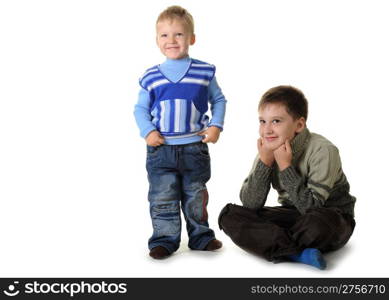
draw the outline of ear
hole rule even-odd
[[[296,133],[300,133],[301,132],[305,129],[306,125],[306,121],[304,117],[300,117],[297,121],[297,124]]]
[[[193,45],[195,43],[196,39],[196,38],[195,34],[192,34],[190,42],[190,45]]]

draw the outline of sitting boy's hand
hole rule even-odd
[[[221,129],[215,126],[211,126],[206,129],[207,130],[202,131],[199,133],[197,134],[202,136],[205,135],[205,136],[202,141],[204,143],[209,143],[207,142],[216,143],[218,140],[220,135]]]
[[[267,146],[265,142],[262,138],[259,138],[257,142],[257,146],[259,154],[260,159],[263,163],[269,167],[271,167],[273,164],[275,159],[274,157],[273,150],[272,150],[268,147]]]
[[[147,144],[147,145],[155,147],[159,146],[162,144],[164,144],[164,139],[160,134],[158,131],[154,130],[147,135],[145,139]]]
[[[286,139],[285,143],[275,150],[274,151],[274,156],[280,171],[282,171],[290,166],[292,162],[292,151],[291,146],[288,139],[287,141]]]

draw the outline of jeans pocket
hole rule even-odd
[[[197,144],[199,145],[199,155],[203,157],[204,158],[208,158],[208,159],[210,158],[208,145],[206,143]]]
[[[160,158],[161,146],[156,147],[147,145],[147,154],[146,165],[147,169],[151,168],[155,168],[160,162]]]
[[[158,152],[160,148],[160,146],[158,147],[151,146],[147,145],[147,155],[154,156],[152,155],[157,155]]]

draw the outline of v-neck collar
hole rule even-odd
[[[176,84],[182,81],[183,78],[187,76],[189,70],[193,62],[191,58],[190,57],[186,57],[179,60],[177,60],[167,59],[164,63],[167,67],[172,66],[175,64],[181,63],[188,62],[188,65],[186,70],[180,78],[176,81],[171,80],[161,69],[161,64],[157,67],[159,71],[164,77],[166,79],[171,83]]]

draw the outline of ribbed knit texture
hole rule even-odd
[[[149,92],[151,103],[150,111],[152,118],[152,122],[160,133],[166,138],[178,136],[180,137],[184,135],[196,133],[206,128],[209,122],[209,117],[205,114],[208,109],[208,87],[215,74],[215,68],[214,66],[198,60],[193,59],[190,63],[187,71],[181,79],[176,82],[172,82],[161,71],[157,65],[147,70],[140,80],[140,85]]]
[[[270,185],[271,179],[272,169],[266,165],[257,157],[254,163],[253,169],[251,171],[249,175],[245,180],[241,189],[240,194],[240,198],[243,203],[243,205],[249,208],[256,208],[263,207],[266,201],[267,195],[270,189]]]
[[[342,170],[340,157],[337,149],[332,143],[322,136],[314,133],[310,133],[307,128],[300,133],[296,135],[291,144],[293,154],[292,165],[281,172],[275,162],[272,168],[265,166],[257,155],[252,169],[249,175],[244,182],[240,194],[241,200],[244,206],[251,208],[259,208],[264,206],[270,187],[270,183],[276,189],[279,195],[278,201],[283,205],[296,207],[303,215],[309,208],[322,207],[337,207],[343,212],[354,216],[355,197],[349,194],[349,184]]]
[[[149,133],[154,130],[160,131],[165,137],[165,144],[172,145],[177,145],[193,143],[201,141],[203,137],[196,134],[196,128],[203,127],[206,122],[208,127],[215,126],[223,130],[224,121],[226,106],[226,100],[218,84],[215,76],[211,76],[215,69],[213,66],[188,57],[180,59],[168,59],[161,64],[148,69],[140,79],[141,88],[138,95],[138,100],[134,108],[134,114],[136,122],[140,130],[141,137],[146,138]],[[199,95],[193,85],[187,81],[192,81],[206,83],[208,86],[200,85],[202,89],[206,88],[207,94]],[[212,117],[209,121],[207,116],[208,106],[209,104]],[[185,131],[194,129],[194,132],[183,132],[184,128]],[[181,92],[176,88],[182,86]],[[158,97],[161,101],[156,101]],[[200,123],[195,122],[200,119]]]

